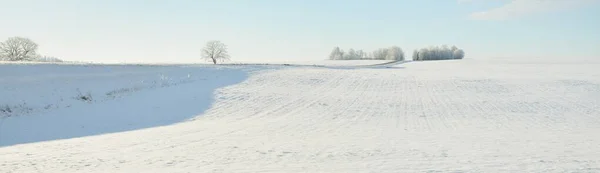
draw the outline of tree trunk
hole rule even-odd
[[[212,58],[213,63],[216,64],[217,62],[215,58]]]

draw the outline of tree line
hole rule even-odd
[[[405,60],[404,53],[400,47],[396,46],[391,47],[378,49],[370,53],[365,52],[362,50],[355,50],[351,48],[347,52],[343,50],[338,47],[334,47],[332,51],[329,56],[329,60],[396,60],[401,61]],[[450,47],[446,45],[441,46],[432,46],[415,50],[413,52],[412,60],[415,61],[439,60],[458,59],[463,59],[465,55],[465,52],[455,46]]]
[[[403,51],[399,46],[393,46],[388,48],[382,48],[372,51],[374,52],[369,53],[362,50],[355,50],[351,48],[346,52],[338,47],[335,47],[330,54],[329,59],[332,60],[400,60],[404,60],[405,55]]]
[[[32,61],[55,62],[63,62],[60,59],[53,57],[39,55],[37,52],[39,45],[30,39],[21,37],[12,37],[0,43],[0,61]],[[362,50],[349,49],[347,52],[336,46],[329,55],[329,60],[390,60],[401,61],[405,60],[405,53],[399,46],[392,46],[387,48],[380,48],[369,53]],[[425,48],[418,49],[413,51],[412,60],[415,61],[438,60],[459,59],[463,59],[465,55],[465,52],[455,46],[450,47],[446,45],[441,46],[432,46]],[[205,46],[201,51],[201,57],[210,61],[215,64],[218,62],[222,62],[230,59],[228,52],[227,46],[223,43],[217,40],[207,41]]]

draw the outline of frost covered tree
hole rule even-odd
[[[349,49],[347,53],[346,52],[344,60],[356,60],[367,59],[369,58],[367,54],[362,50],[359,50]]]
[[[342,60],[343,58],[343,54],[342,50],[338,47],[334,47],[334,48],[330,54],[329,57],[330,60]]]
[[[400,47],[396,46],[393,46],[387,49],[387,55],[385,59],[388,60],[397,60],[401,61],[404,60],[404,53],[402,49]]]
[[[210,60],[215,64],[217,64],[217,61],[221,61],[229,60],[230,57],[228,53],[227,46],[223,43],[219,41],[214,40],[206,43],[206,46],[203,48],[202,53],[202,57],[208,60]]]
[[[330,54],[329,57],[330,60],[359,60],[364,59],[387,60],[405,60],[405,55],[403,51],[399,46],[393,46],[388,48],[381,48],[376,50],[371,53],[368,53],[362,50],[349,49],[345,54],[344,51],[338,47],[335,47]]]
[[[451,49],[453,52],[459,49],[457,47],[453,45],[451,48]]]
[[[33,60],[38,57],[37,53],[38,45],[33,41],[27,38],[19,37],[11,37],[5,41],[0,44],[0,59],[10,61],[26,61]]]
[[[418,56],[418,60],[420,61],[425,60],[426,57],[429,57],[429,52],[427,48],[423,48],[421,49],[417,52]]]
[[[465,54],[463,50],[462,49],[458,49],[453,51],[453,55],[454,59],[463,59]]]
[[[412,60],[414,61],[418,61],[418,51],[416,50],[413,51]]]
[[[374,51],[373,50],[372,57],[373,59],[378,60],[385,60],[387,57],[388,53],[387,49],[381,48],[382,49],[378,49]]]
[[[446,45],[442,45],[440,48],[440,53],[441,55],[439,56],[444,57],[453,57],[453,52],[455,51],[451,50],[451,48]],[[454,59],[456,58],[452,58],[450,59]]]
[[[356,50],[356,55],[358,58],[359,59],[368,59],[368,55],[362,50],[358,50],[357,52]]]
[[[464,51],[461,49],[459,49],[455,46],[449,47],[445,45],[441,46],[431,46],[426,48],[422,48],[413,52],[413,60],[417,61],[434,60],[439,60],[458,59],[463,59],[464,57]]]
[[[359,55],[358,54],[356,50],[355,52],[355,50],[351,48],[351,50],[350,48],[346,54],[345,53],[344,59],[347,60],[355,60],[359,59]]]

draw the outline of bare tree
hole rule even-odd
[[[229,60],[230,57],[228,53],[227,46],[223,43],[219,41],[214,40],[207,42],[207,43],[205,47],[202,51],[202,57],[206,59],[212,60],[213,64],[217,64],[217,61],[220,61]]]
[[[37,57],[37,53],[38,45],[34,42],[28,38],[16,37],[11,37],[4,42],[0,43],[0,58],[5,60],[12,61],[17,61],[32,60]]]

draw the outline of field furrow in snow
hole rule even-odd
[[[308,67],[294,67],[254,71],[240,83],[215,89],[213,104],[202,114],[182,123],[132,131],[79,138],[17,145],[0,148],[0,172],[120,172],[596,172],[600,171],[600,88],[600,80],[590,76],[598,76],[597,65],[541,65],[533,67],[527,64],[465,60],[436,62],[414,62],[397,65],[403,68],[355,68],[339,69]],[[188,84],[184,91],[204,84],[195,82]],[[569,74],[587,74],[574,77]]]

